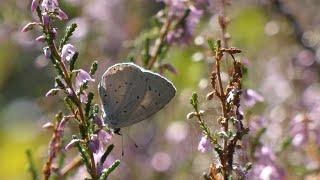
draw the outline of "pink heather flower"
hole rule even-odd
[[[58,15],[56,17],[60,20],[67,20],[68,19],[68,15],[63,11],[60,9],[57,10]]]
[[[101,141],[99,142],[103,144],[101,145],[105,145],[109,143],[109,142],[112,138],[112,134],[111,134],[106,131],[102,129],[101,130],[100,129],[98,133],[97,133],[99,141]]]
[[[80,101],[83,103],[87,103],[88,99],[87,93],[84,91],[80,94]]]
[[[292,138],[292,144],[297,147],[302,147],[309,141],[309,137],[312,132],[314,132],[313,129],[309,128],[311,127],[310,123],[313,121],[308,120],[308,118],[303,114],[297,114],[293,119],[291,125],[290,133]]]
[[[29,31],[33,29],[35,25],[37,25],[39,24],[35,22],[31,22],[27,24],[22,28],[21,32],[25,32]]]
[[[53,39],[56,39],[57,35],[57,31],[56,28],[54,28],[52,29]]]
[[[38,6],[39,4],[39,0],[32,0],[31,7],[31,12],[34,12]]]
[[[270,148],[266,146],[262,146],[261,149],[256,152],[255,157],[257,158],[255,164],[254,162],[253,167],[249,172],[246,179],[253,180],[257,179],[262,180],[270,180],[272,179],[283,180],[285,176],[283,170],[275,164],[276,157],[273,152]]]
[[[58,7],[59,5],[57,0],[43,0],[40,6],[41,6],[42,10],[44,10],[48,12],[53,12],[60,7]]]
[[[72,45],[71,44],[67,44],[63,46],[62,51],[61,57],[63,61],[70,61],[76,52],[76,48]]]
[[[77,73],[77,75],[75,81],[75,86],[78,90],[80,88],[81,84],[85,83],[89,81],[95,82],[94,81],[96,80],[92,78],[91,78],[90,74],[84,70],[83,69],[79,69]]]
[[[254,105],[258,102],[262,102],[264,101],[264,97],[255,91],[251,89],[246,89],[248,90],[244,90],[243,95],[244,104],[249,107],[255,106]]]
[[[202,136],[201,140],[200,141],[198,146],[198,150],[203,153],[204,153],[211,150],[212,149],[212,145],[210,141],[207,136]]]
[[[44,35],[42,35],[38,37],[37,36],[36,41],[41,42],[45,42],[46,38],[46,36]]]
[[[48,14],[49,13],[43,13],[42,19],[44,26],[48,26],[50,22],[50,18]]]
[[[154,154],[151,161],[151,164],[154,169],[159,172],[167,171],[170,167],[172,163],[172,158],[169,156],[170,155],[164,152],[158,152]]]
[[[94,123],[99,127],[97,128],[102,129],[105,125],[103,119],[97,115],[95,115],[94,118]]]
[[[50,89],[46,94],[45,96],[47,97],[56,95],[60,90],[59,88],[53,88],[55,89]]]
[[[75,145],[79,142],[81,141],[78,139],[73,139],[66,145],[65,150],[67,151],[74,147],[75,147]]]
[[[90,139],[89,144],[88,144],[90,149],[93,153],[97,153],[100,149],[100,143],[97,135],[95,134],[91,136]]]

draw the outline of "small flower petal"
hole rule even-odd
[[[45,42],[46,38],[46,36],[44,35],[42,35],[38,37],[37,36],[36,41],[41,42]]]
[[[63,46],[62,50],[61,57],[63,61],[70,61],[76,52],[76,48],[72,45],[71,44],[67,44]]]
[[[76,147],[74,146],[82,140],[79,139],[73,139],[66,145],[65,150],[67,151],[74,147]]]
[[[203,153],[211,150],[212,149],[212,145],[210,141],[207,136],[203,136],[200,141],[198,146],[198,150]]]
[[[31,30],[36,26],[34,25],[38,25],[39,24],[35,22],[31,22],[27,24],[21,29],[21,32],[26,32]]]
[[[47,97],[56,95],[60,90],[59,88],[56,88],[52,89],[47,92],[45,96]]]
[[[34,12],[38,6],[39,4],[39,0],[32,0],[31,7],[31,12]]]
[[[58,15],[56,17],[61,20],[67,20],[68,19],[68,15],[63,11],[59,8],[57,11]]]

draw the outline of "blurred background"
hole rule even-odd
[[[320,0],[293,1],[285,0],[280,2],[269,0],[239,0],[234,2],[224,10],[231,20],[228,30],[231,36],[230,45],[242,49],[243,53],[237,57],[247,64],[249,73],[244,82],[244,89],[253,89],[264,97],[264,101],[256,104],[252,107],[244,107],[247,125],[260,121],[266,129],[261,141],[275,152],[276,158],[273,162],[284,172],[286,179],[319,178],[320,158],[319,146],[320,142],[320,127],[319,123],[320,107],[319,65],[320,61]],[[172,80],[178,91],[174,99],[166,108],[147,120],[128,128],[123,129],[124,149],[125,155],[121,157],[121,136],[115,136],[112,141],[116,144],[116,149],[112,155],[114,159],[118,158],[122,160],[121,166],[112,175],[112,179],[201,179],[202,172],[206,171],[213,159],[211,153],[202,154],[196,150],[201,134],[197,124],[192,120],[186,121],[186,114],[192,110],[189,99],[193,91],[197,91],[200,96],[201,106],[206,112],[206,122],[213,124],[219,111],[219,106],[215,101],[205,102],[205,96],[210,90],[208,77],[213,59],[207,56],[206,38],[218,39],[222,37],[217,21],[217,16],[221,11],[219,1],[212,0],[209,7],[203,8],[204,13],[191,41],[186,45],[174,44],[164,62],[169,62],[177,69],[177,76],[168,72],[164,75]],[[34,153],[37,166],[40,170],[47,154],[47,146],[51,133],[41,128],[43,124],[51,120],[64,104],[58,97],[45,98],[46,92],[54,86],[54,69],[42,54],[43,45],[34,40],[41,32],[35,31],[20,33],[21,28],[34,17],[29,10],[31,1],[10,0],[10,1],[0,0],[0,154],[1,160],[0,179],[26,179],[29,175],[26,170],[25,149],[30,148]],[[140,34],[150,28],[150,18],[162,8],[164,4],[151,0],[89,0],[60,0],[61,8],[71,17],[67,24],[61,22],[57,24],[59,32],[63,32],[66,26],[73,22],[78,23],[78,28],[71,41],[80,52],[78,67],[88,70],[93,60],[98,60],[100,65],[95,79],[97,84],[107,67],[117,62],[123,62],[130,51],[127,45]],[[291,131],[296,119],[299,123],[302,116],[307,116],[311,122],[306,125],[307,130],[298,136]],[[281,149],[282,140],[290,137],[293,141],[289,148]],[[71,132],[65,132],[66,141],[71,140]],[[66,159],[72,159],[71,153]],[[76,179],[78,171],[72,177]],[[99,98],[94,101],[99,104]]]

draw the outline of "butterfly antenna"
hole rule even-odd
[[[135,141],[133,140],[129,134],[127,134],[128,138],[129,140],[130,138],[130,142],[131,140],[134,144],[135,148],[138,148],[139,147]]]

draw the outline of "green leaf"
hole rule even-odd
[[[92,92],[89,92],[88,95],[88,100],[85,107],[85,116],[88,117],[89,117],[90,114],[88,113],[90,113],[91,105],[94,95]]]
[[[108,169],[104,169],[99,179],[102,180],[106,180],[107,178],[110,174],[112,172],[120,165],[120,160],[116,160]]]
[[[291,145],[292,141],[292,137],[288,137],[284,139],[281,144],[281,148],[280,151],[284,151],[285,150]]]
[[[109,145],[107,149],[102,156],[100,160],[100,164],[103,164],[108,156],[111,152],[113,150],[114,146],[112,143],[111,145]]]
[[[198,96],[196,92],[194,92],[191,97],[190,102],[190,104],[194,107],[197,112],[198,108]]]
[[[75,67],[76,60],[78,59],[79,53],[80,52],[75,52],[75,53],[72,58],[70,62],[70,71],[73,71]]]
[[[38,180],[39,176],[36,168],[35,165],[33,158],[32,153],[30,149],[27,149],[25,153],[26,153],[27,158],[28,162],[28,170],[30,173],[32,177],[32,180]]]
[[[142,57],[143,65],[146,66],[148,65],[150,58],[149,50],[150,44],[150,38],[146,38],[144,41],[144,47],[142,53]]]
[[[62,47],[68,42],[70,38],[73,34],[73,33],[76,29],[77,28],[77,24],[75,23],[71,24],[71,25],[67,27],[65,34],[65,35],[62,39],[59,46],[59,51],[61,51]]]
[[[217,46],[215,41],[212,39],[208,39],[207,42],[211,51],[214,52],[216,52],[216,46]]]
[[[94,61],[91,66],[90,71],[90,75],[94,76],[93,75],[95,74],[98,67],[98,62],[96,61]]]

